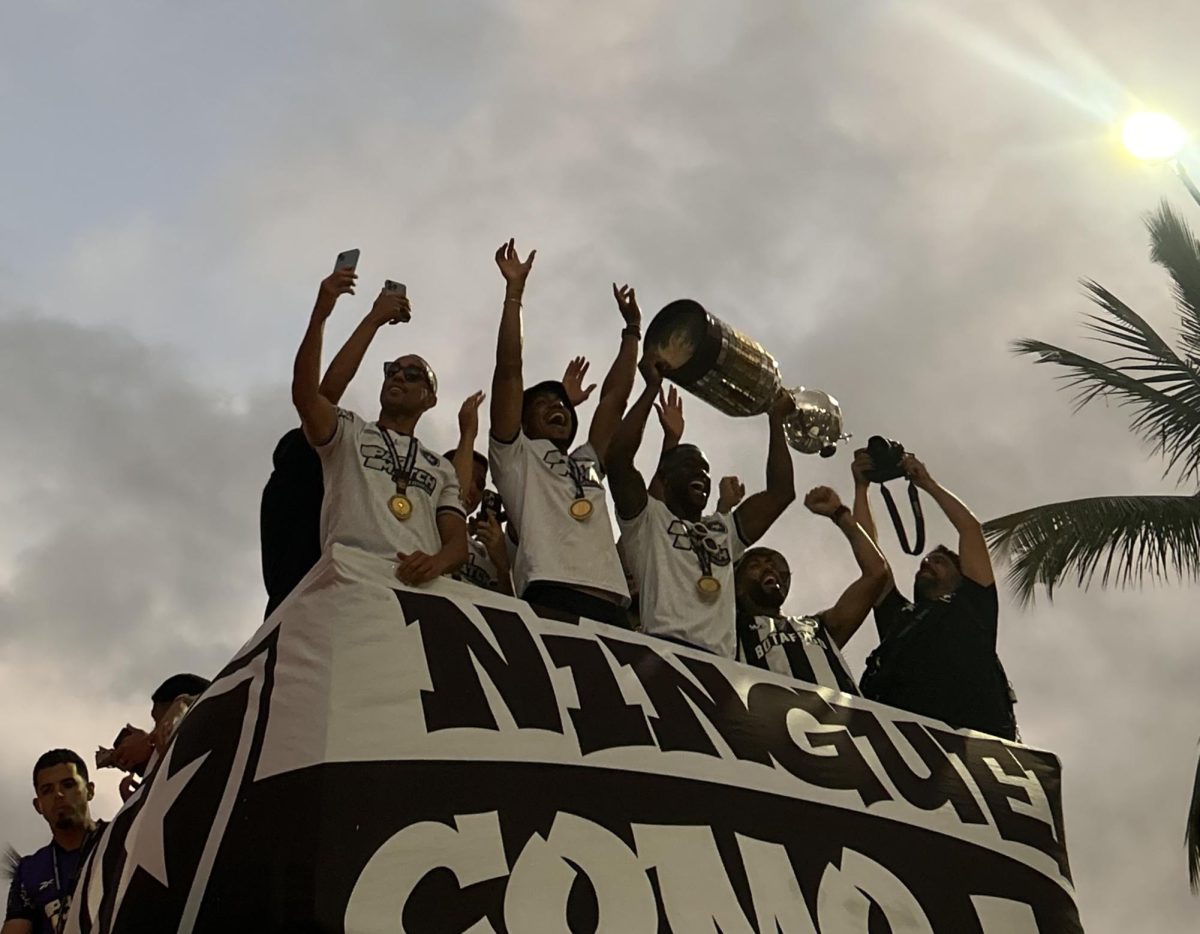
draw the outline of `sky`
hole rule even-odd
[[[1149,262],[1144,217],[1164,197],[1200,226],[1200,211],[1166,169],[1136,164],[1119,152],[1112,126],[1131,109],[1153,106],[1199,127],[1196,5],[1180,0],[1090,3],[958,0],[495,2],[439,4],[278,2],[163,5],[52,0],[6,7],[0,37],[0,206],[0,639],[0,839],[27,851],[44,843],[47,829],[30,807],[32,761],[47,747],[72,746],[88,756],[127,722],[147,725],[151,689],[176,670],[213,674],[258,625],[263,604],[256,515],[275,440],[295,423],[288,392],[290,365],[318,284],[341,249],[362,248],[360,295],[340,303],[326,331],[330,349],[349,333],[386,277],[407,283],[414,321],[379,335],[345,401],[371,413],[381,360],[421,352],[439,371],[442,401],[421,424],[431,448],[453,446],[458,401],[485,386],[504,287],[491,256],[505,238],[539,251],[525,299],[527,379],[558,376],[569,357],[586,353],[599,377],[611,362],[621,325],[609,283],[635,284],[646,319],[673,298],[692,297],[772,350],[790,383],[821,387],[839,398],[856,443],[877,432],[900,440],[983,518],[1075,496],[1176,490],[1116,407],[1098,403],[1076,415],[1048,369],[1011,355],[1010,341],[1031,336],[1084,349],[1082,277],[1096,277],[1171,338],[1178,327],[1166,276]],[[1193,662],[1200,654],[1191,583],[1168,582],[1136,591],[1041,594],[1032,609],[1002,603],[1000,653],[1016,689],[1023,738],[1062,757],[1068,844],[1087,931],[1195,931],[1200,902],[1189,894],[1182,838],[1200,731]],[[766,540],[789,555],[795,573],[790,610],[825,607],[856,574],[848,547],[797,503]],[[738,473],[752,491],[763,484],[766,420],[731,420],[688,397],[688,438],[710,449],[715,474]],[[849,445],[832,461],[796,456],[797,485],[830,484],[850,497]],[[884,546],[902,581],[913,575],[877,503]],[[116,773],[98,775],[97,817],[117,809]],[[874,643],[869,625],[847,648],[856,671]],[[950,527],[930,506],[931,539],[953,541]]]

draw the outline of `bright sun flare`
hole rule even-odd
[[[1173,158],[1181,151],[1188,138],[1186,131],[1172,118],[1166,114],[1153,112],[1142,112],[1131,115],[1124,123],[1122,130],[1122,141],[1127,150],[1137,158],[1149,160],[1164,160]]]

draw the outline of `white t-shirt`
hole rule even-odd
[[[736,657],[734,566],[747,547],[730,514],[712,514],[694,523],[675,516],[660,499],[650,496],[645,509],[633,519],[618,518],[626,561],[638,584],[641,625],[644,633],[677,640],[728,658]],[[720,590],[713,596],[702,594],[696,585],[706,571],[694,547],[703,547],[708,573],[720,583]]]
[[[738,661],[811,683],[858,696],[859,690],[846,662],[820,616],[786,617],[751,616],[738,614]]]
[[[610,593],[625,606],[629,600],[608,511],[603,468],[595,451],[587,442],[570,453],[569,458],[547,439],[528,439],[521,430],[511,443],[489,438],[489,457],[494,483],[520,535],[512,570],[515,593],[523,595],[529,584],[541,581],[590,588]],[[569,510],[578,493],[573,471],[593,512],[583,521],[575,520]]]
[[[473,537],[468,539],[468,557],[466,563],[451,575],[454,579],[474,584],[484,589],[499,590],[499,574],[484,545]]]
[[[328,443],[318,448],[324,475],[324,495],[321,517],[322,550],[327,551],[335,542],[395,560],[396,552],[435,554],[443,548],[436,515],[447,512],[465,518],[459,498],[459,486],[452,464],[406,435],[390,432],[390,440],[402,467],[407,470],[410,454],[414,461],[405,494],[414,506],[410,518],[402,522],[393,515],[387,503],[396,493],[392,460],[380,426],[374,422],[367,423],[354,413],[339,408],[336,432]]]

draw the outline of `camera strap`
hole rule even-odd
[[[915,484],[910,481],[908,485],[908,495],[914,517],[915,540],[911,548],[899,511],[891,494],[885,484],[880,484],[880,488],[903,551],[908,555],[915,556],[923,553],[925,545],[925,523],[918,490]]]

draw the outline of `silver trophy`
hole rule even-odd
[[[738,418],[766,413],[781,392],[790,392],[796,402],[796,410],[784,426],[789,445],[799,452],[827,457],[835,453],[837,443],[849,437],[845,432],[841,410],[835,398],[820,390],[807,388],[785,389],[777,360],[758,343],[715,316],[694,300],[682,299],[669,303],[653,318],[645,334],[646,351],[657,351],[667,365],[664,376],[724,413]]]

